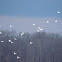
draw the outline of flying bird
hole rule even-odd
[[[0,41],[3,43],[5,41]]]
[[[12,27],[12,25],[9,26]]]
[[[14,52],[14,56],[15,55],[18,53]]]
[[[17,56],[17,60],[18,59],[21,57]]]
[[[33,44],[33,42],[30,42],[30,44]]]
[[[55,22],[57,23],[58,22],[55,18]]]
[[[23,33],[22,31],[21,36],[24,35],[24,31]]]
[[[36,31],[39,32],[39,30]]]
[[[17,40],[15,37],[14,40]]]
[[[46,21],[46,23],[49,23],[49,21]]]
[[[3,34],[1,31],[0,34]]]
[[[60,12],[61,11],[57,11],[58,15]]]
[[[33,25],[34,26],[35,26],[34,22]]]

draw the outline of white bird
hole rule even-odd
[[[55,18],[55,22],[57,23],[58,22]]]
[[[23,33],[22,31],[21,36],[24,35],[24,31]]]
[[[11,42],[13,41],[9,40],[7,41]]]
[[[10,40],[7,40],[11,43],[15,43]]]
[[[42,28],[38,29],[42,31],[44,29]]]
[[[24,32],[21,33],[24,34]]]
[[[39,32],[39,30],[36,31]]]
[[[23,35],[22,33],[21,36]]]
[[[34,26],[35,26],[34,22],[33,25]]]
[[[17,56],[17,60],[18,59],[21,57]]]
[[[12,42],[10,43],[15,43],[13,42]]]
[[[58,15],[60,12],[61,11],[57,11]]]
[[[40,27],[37,28],[40,29]]]
[[[43,28],[38,27],[37,33],[38,32],[40,31],[38,30],[43,30]]]
[[[49,21],[46,21],[46,23],[49,23]]]
[[[3,34],[1,31],[0,34]]]
[[[14,40],[17,40],[15,37]]]
[[[18,53],[14,52],[14,56],[15,55]]]
[[[5,41],[0,41],[3,43]]]
[[[12,27],[12,25],[9,26]]]
[[[30,42],[30,44],[33,44],[33,42]]]

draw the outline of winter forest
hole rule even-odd
[[[62,62],[62,0],[0,0],[0,62]]]
[[[42,32],[38,32],[30,34],[31,33],[25,33],[21,32],[17,35],[15,31],[9,32],[11,31],[1,31],[0,34],[0,62],[62,62],[62,36],[58,34],[50,33]]]
[[[62,19],[54,18],[55,19],[50,20],[52,19],[45,19],[42,21],[38,21],[40,20],[36,21],[35,19],[35,21],[33,20],[30,22],[29,20],[28,25],[27,23],[23,21],[25,23],[19,23],[17,20],[18,23],[14,22],[12,20],[12,23],[16,23],[14,24],[16,25],[13,24],[11,26],[11,23],[9,25],[10,20],[9,23],[7,20],[4,24],[3,26],[3,23],[0,19],[0,25],[1,23],[0,28],[0,62],[62,62],[62,30],[61,32],[62,28],[61,30],[62,23]],[[18,28],[21,29],[21,30],[19,30],[22,32],[18,32],[13,28],[15,28],[15,26]],[[31,31],[34,31],[30,33],[31,32],[26,32],[23,31],[22,30],[23,29],[25,29],[25,31],[27,30],[28,31],[31,29]],[[19,27],[17,24],[21,25]],[[24,27],[25,26],[27,26],[27,27],[24,28]],[[41,23],[39,24],[38,22],[39,22]],[[10,28],[6,29],[8,27]],[[29,27],[30,28],[26,28],[28,27]],[[58,13],[60,13],[59,11]],[[22,26],[24,25],[23,24],[25,25],[24,26]],[[48,29],[48,33],[47,31]],[[3,21],[3,18],[2,19]],[[8,24],[5,24],[6,23]],[[4,28],[5,26],[5,29]]]

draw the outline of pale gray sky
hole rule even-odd
[[[40,27],[44,29],[44,31],[49,32],[55,32],[62,33],[62,26],[61,22],[62,24],[62,19],[57,17],[50,17],[52,18],[48,17],[41,17],[43,18],[39,17],[24,17],[10,16],[0,16],[0,26],[1,24],[0,30],[4,29],[8,29],[11,30],[10,25],[14,26],[11,28],[14,29],[18,32],[37,32],[38,27]],[[31,25],[34,23],[35,23],[35,26]],[[55,18],[56,20],[59,22],[55,22]],[[49,21],[49,23],[46,23],[46,21]]]

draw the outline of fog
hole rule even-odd
[[[16,30],[16,32],[30,32],[28,33],[36,32],[38,28],[39,27],[43,28],[43,31],[57,33],[62,33],[62,28],[61,30],[62,26],[62,19],[58,17],[24,17],[10,16],[0,16],[0,30],[7,30],[5,29],[9,30],[13,30],[12,29]],[[12,28],[10,28],[10,25],[12,25]],[[33,26],[33,22],[35,25],[36,26]],[[47,20],[49,23],[46,23]],[[57,22],[54,21],[57,20]]]

